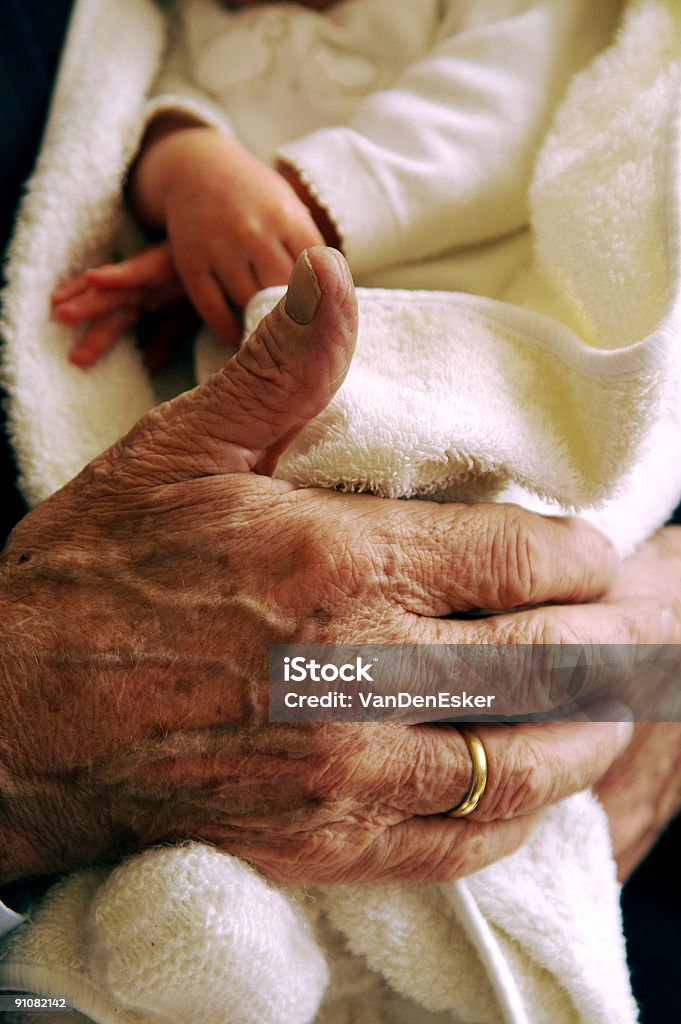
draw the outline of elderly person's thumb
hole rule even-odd
[[[221,371],[213,375],[206,383],[158,407],[145,416],[118,447],[118,456],[131,455],[148,483],[169,482],[209,475],[245,472],[272,473],[280,454],[308,422],[324,409],[342,383],[350,364],[357,333],[357,313],[354,289],[347,265],[338,251],[321,247],[303,251],[296,262],[286,295]]]

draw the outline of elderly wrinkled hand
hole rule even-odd
[[[593,601],[606,590],[615,568],[611,548],[598,532],[576,521],[543,519],[509,506],[444,506],[295,488],[269,476],[286,444],[327,404],[348,369],[357,330],[353,287],[340,254],[316,248],[296,264],[288,294],[227,366],[204,385],[148,413],[129,434],[17,525],[3,554],[0,581],[0,675],[4,696],[0,733],[0,880],[61,870],[163,839],[201,837],[247,859],[277,879],[327,882],[355,879],[445,879],[473,870],[519,846],[541,807],[597,780],[630,739],[628,726],[575,724],[481,728],[489,760],[489,785],[472,819],[454,820],[443,813],[460,802],[470,782],[471,756],[458,730],[437,725],[270,724],[267,709],[267,646],[284,642],[465,642],[482,638],[485,624],[442,619],[446,614],[475,607],[506,608],[542,601]]]
[[[673,693],[672,710],[669,721],[646,720],[645,712],[659,710],[657,702],[642,700],[641,720],[636,723],[633,742],[597,785],[596,791],[609,817],[613,848],[621,880],[625,880],[645,856],[669,823],[681,809],[681,724],[678,720],[681,637],[681,603],[679,589],[681,574],[681,527],[669,526],[652,537],[624,562],[608,593],[596,608],[602,639],[612,642],[644,645],[641,650],[649,649],[652,655],[650,668],[642,661],[632,663],[627,674],[630,690],[646,691],[655,681],[655,645],[660,645],[658,657],[666,696]]]

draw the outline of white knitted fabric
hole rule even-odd
[[[467,879],[440,886],[393,884],[317,887],[310,893],[297,887],[276,888],[234,858],[201,844],[148,850],[112,869],[97,868],[74,873],[46,895],[29,926],[18,929],[5,942],[0,967],[0,986],[24,986],[44,994],[68,994],[77,1008],[98,1024],[311,1024],[530,1024],[634,1024],[637,1015],[629,989],[619,914],[618,893],[604,813],[586,792],[550,809],[529,841],[513,855]]]
[[[15,931],[7,941],[0,964],[0,987],[16,987],[70,997],[75,1006],[95,1022],[133,1024],[162,1021],[166,1024],[306,1024],[313,1020],[329,980],[326,965],[303,910],[305,892],[284,894],[238,860],[200,843],[181,847],[153,848],[113,869],[94,868],[76,873],[52,889],[34,915],[33,924]]]
[[[175,1021],[218,1024],[233,1020],[243,1024],[305,1024],[314,1018],[329,978],[325,962],[312,937],[309,926],[293,899],[265,882],[245,864],[202,844],[180,849],[153,849],[117,868],[97,893],[89,921],[92,970],[106,985],[119,1004]]]

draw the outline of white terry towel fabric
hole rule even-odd
[[[518,272],[501,302],[467,295],[363,293],[362,340],[348,383],[326,414],[301,438],[280,469],[296,482],[368,487],[382,494],[482,497],[509,495],[555,501],[583,510],[627,551],[666,518],[681,492],[679,405],[679,84],[681,80],[681,12],[672,0],[638,0],[629,4],[619,37],[572,85],[539,157],[531,195],[536,254],[532,265]],[[616,887],[603,816],[590,796],[582,794],[548,813],[531,843],[509,860],[449,887],[365,887],[318,893],[318,930],[328,945],[332,982],[318,1018],[328,1024],[435,1021],[624,1024],[635,1019],[619,930]],[[142,95],[157,65],[163,41],[163,19],[150,0],[79,0],[39,165],[21,214],[5,295],[3,373],[11,395],[9,413],[25,491],[34,503],[49,494],[131,424],[155,399],[133,345],[124,344],[86,375],[66,363],[70,331],[49,321],[48,295],[59,279],[107,256],[117,224],[122,176],[138,141]],[[56,986],[74,996],[81,1011],[97,1021],[179,1019],[164,1005],[132,1000],[112,980],[111,967],[127,950],[115,950],[82,902],[99,906],[156,851],[124,863],[107,882],[103,874],[77,874],[48,896],[33,923],[9,939],[0,968],[0,980],[53,994]],[[177,896],[172,886],[150,911],[167,914]],[[304,950],[307,926],[295,914],[288,922]],[[325,982],[323,964],[310,982],[318,996]],[[126,52],[126,75],[121,77],[116,54]],[[256,316],[271,298],[263,295],[250,312]],[[309,1020],[298,1002],[290,1020]],[[223,856],[226,875],[242,866]],[[196,974],[197,1007],[206,998]],[[270,891],[259,879],[254,901]],[[171,883],[187,851],[180,847]]]
[[[0,964],[0,985],[68,996],[86,1017],[101,1024],[300,1024],[314,1020],[321,1024],[632,1024],[637,1012],[629,991],[619,919],[618,891],[603,811],[585,792],[551,809],[527,844],[515,854],[465,880],[443,885],[357,885],[317,888],[311,893],[288,886],[287,897],[238,861],[201,844],[149,850],[112,869],[97,867],[74,873],[52,889],[26,925],[7,939]],[[313,925],[328,957],[328,969],[312,937]],[[318,1014],[317,1009],[330,975],[330,984]]]

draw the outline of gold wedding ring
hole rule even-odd
[[[485,791],[488,776],[487,759],[484,746],[478,735],[470,729],[463,726],[457,726],[466,743],[472,759],[472,773],[470,786],[462,801],[456,806],[445,813],[449,816],[456,817],[463,817],[472,813],[478,806]]]

